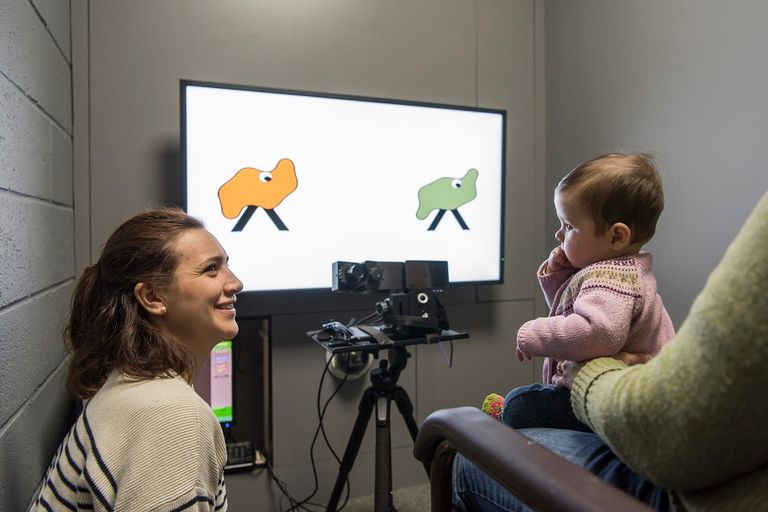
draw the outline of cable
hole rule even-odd
[[[319,421],[319,426],[325,442],[338,464],[341,465],[341,460],[333,448],[326,434],[322,421],[325,411],[334,395],[339,391],[348,378],[350,370],[351,353],[345,353],[347,360],[346,368],[344,377],[337,388],[326,403],[321,413],[320,410],[320,394],[318,391],[317,409]],[[345,507],[350,495],[350,490],[349,477],[347,476],[345,485],[346,493],[345,498],[342,504],[338,509],[339,512]],[[322,381],[320,387],[319,389],[322,389]],[[342,354],[338,354],[333,356],[334,357]]]
[[[323,379],[328,372],[326,371],[321,378],[320,384],[318,390],[317,403],[319,424],[318,428],[323,435],[326,444],[337,462],[337,463],[341,464],[341,460],[336,453],[330,443],[327,437],[322,420],[331,401],[340,390],[347,380],[349,375],[350,369],[349,362],[350,354],[346,354],[348,359],[344,377],[329,398],[328,398],[321,411],[320,408],[320,399]],[[346,491],[345,498],[342,504],[337,510],[340,511],[344,508],[349,498],[350,492],[349,478],[347,477],[345,485]],[[317,437],[317,430],[316,432],[311,449],[313,449],[315,441]],[[314,459],[313,461],[313,468],[314,466]],[[336,357],[337,355],[332,356]]]
[[[451,368],[452,366],[454,349],[453,340],[448,341],[450,349],[450,355],[446,354],[444,346],[442,341],[437,344],[444,358],[448,364],[448,367]]]
[[[381,316],[381,314],[376,311],[374,311],[374,312],[364,317],[359,320],[352,322],[351,323],[352,327],[360,324],[368,320],[377,316]]]
[[[317,402],[318,418],[319,422],[311,443],[310,450],[310,457],[313,475],[314,487],[311,493],[305,498],[297,502],[291,498],[291,507],[285,512],[291,512],[295,510],[309,510],[303,506],[306,504],[317,505],[310,502],[319,489],[319,484],[316,465],[314,457],[314,447],[319,434],[322,430],[324,438],[337,462],[341,462],[339,458],[329,443],[325,433],[322,421],[326,411],[331,401],[336,395],[347,380],[349,373],[349,365],[347,365],[347,369],[344,377],[331,395],[327,400],[321,410],[320,406],[322,386],[325,377],[328,373],[328,369],[331,362],[336,355],[327,360],[318,387]],[[349,480],[347,477],[346,484],[346,497],[339,511],[346,505],[350,493]],[[287,495],[287,491],[283,494]]]
[[[295,504],[296,502],[291,496],[288,491],[286,486],[277,476],[274,472],[272,466],[271,461],[269,461],[266,466],[268,475],[277,485],[281,492],[281,496],[278,502],[278,508],[281,508],[282,502],[283,497],[287,497],[291,505]]]
[[[289,502],[290,507],[287,512],[295,510],[310,510],[303,506],[312,498],[317,491],[318,487],[318,481],[317,474],[312,451],[313,451],[315,441],[317,437],[319,426],[316,431],[310,449],[310,456],[312,463],[314,482],[314,489],[308,497],[300,501],[298,501],[291,496],[287,489],[287,485],[280,480],[275,473],[271,465],[271,461],[268,461],[267,467],[269,476],[274,480],[281,492],[281,496],[278,502],[278,510],[282,510],[282,502],[283,498],[287,498]],[[329,358],[325,366],[320,381],[318,393],[319,398],[319,392],[322,387],[323,380],[328,370],[332,358]]]

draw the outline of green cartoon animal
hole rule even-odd
[[[440,210],[428,229],[430,232],[436,228],[446,211],[451,211],[464,231],[469,229],[457,209],[461,206],[473,200],[477,196],[476,183],[479,172],[475,169],[471,169],[461,178],[442,177],[428,184],[419,189],[418,194],[419,205],[416,215],[418,219],[423,220],[435,209]]]

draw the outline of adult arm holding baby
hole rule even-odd
[[[768,296],[764,288],[768,271],[768,197],[766,193],[694,302],[689,314],[672,343],[657,357],[644,364],[627,368],[627,359],[601,358],[581,364],[569,362],[564,365],[563,374],[554,379],[555,383],[572,389],[572,403],[577,417],[590,426],[630,466],[659,485],[675,490],[686,508],[692,510],[757,510],[764,507],[768,494],[768,409],[763,394],[763,375],[768,356],[768,326],[763,315],[768,309]]]

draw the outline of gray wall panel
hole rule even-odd
[[[644,2],[596,0],[574,2],[555,0],[547,3],[547,25],[548,193],[565,173],[583,160],[609,150],[641,150],[655,153],[666,185],[666,207],[649,248],[655,255],[654,267],[662,296],[677,326],[683,320],[693,300],[755,203],[768,187],[768,173],[763,162],[765,142],[768,137],[768,69],[763,64],[768,44],[764,21],[768,18],[768,3],[752,0],[729,2],[724,0],[682,1],[649,0]],[[549,232],[555,229],[551,198],[547,205],[550,216]]]
[[[486,301],[529,298],[539,291],[534,276],[536,262],[544,248],[534,245],[539,200],[533,192],[536,169],[534,165],[534,99],[534,1],[483,0],[478,5],[478,26],[484,29],[478,31],[478,65],[477,75],[478,101],[480,105],[504,109],[508,115],[507,135],[505,209],[505,281],[502,286],[480,287],[479,300]]]
[[[437,346],[420,345],[418,349],[417,400],[418,423],[435,410],[466,405],[480,407],[486,395],[493,392],[504,395],[515,387],[531,383],[534,379],[540,379],[540,362],[519,362],[515,356],[516,334],[519,327],[534,316],[533,300],[522,301],[496,302],[488,304],[458,305],[450,308],[450,317],[454,326],[469,333],[471,338],[454,342],[453,366],[449,367],[444,352]],[[443,348],[450,356],[450,347],[444,342]]]

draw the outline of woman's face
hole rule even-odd
[[[161,291],[166,313],[161,317],[162,328],[171,334],[180,342],[190,347],[199,361],[203,361],[208,355],[213,346],[220,341],[231,339],[238,333],[238,326],[236,322],[235,295],[242,290],[243,284],[230,270],[227,264],[228,256],[215,237],[204,229],[192,229],[186,231],[176,240],[175,247],[177,262],[173,283]]]

